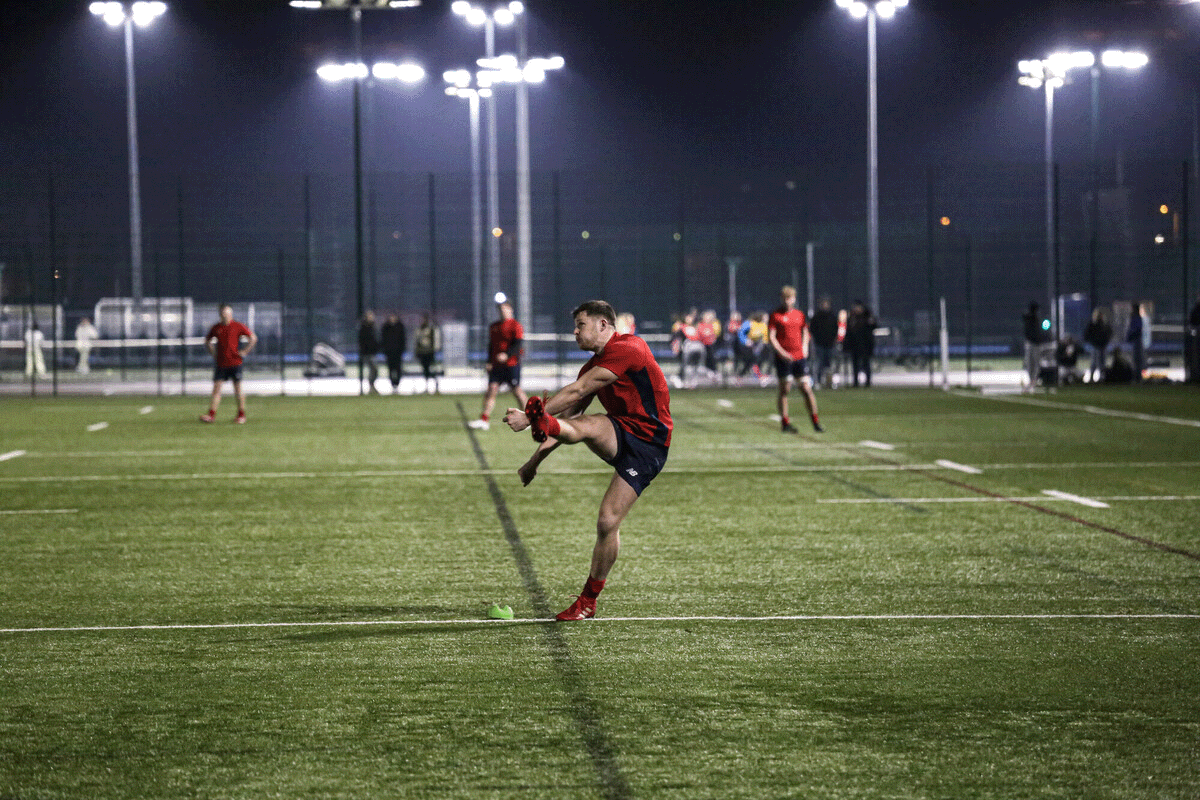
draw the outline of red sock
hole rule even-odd
[[[816,413],[812,414],[812,421],[814,424],[819,424],[818,417]]]
[[[790,419],[786,416],[782,416],[781,419],[784,426],[790,424]]]
[[[606,582],[605,580],[598,580],[589,576],[582,592],[583,597],[591,599],[595,599],[602,590]]]
[[[483,413],[480,418],[485,422],[489,420],[489,415],[485,413]]]
[[[551,437],[557,437],[561,431],[561,427],[559,422],[556,418],[546,415],[545,418],[545,423],[546,433]]]

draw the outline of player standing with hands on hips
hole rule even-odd
[[[210,423],[214,421],[217,409],[220,403],[223,384],[227,380],[232,380],[238,408],[235,422],[243,425],[246,421],[244,396],[241,385],[243,360],[255,346],[258,337],[247,327],[234,319],[231,305],[223,304],[219,308],[220,321],[212,327],[205,338],[205,345],[215,359],[214,380],[209,412],[199,418],[203,422]],[[241,349],[242,338],[248,339],[245,349]]]
[[[788,395],[793,380],[797,380],[809,412],[814,430],[822,433],[824,429],[819,422],[816,400],[812,388],[807,366],[807,355],[810,338],[805,313],[795,308],[796,292],[790,285],[781,288],[781,305],[769,316],[768,327],[769,341],[775,352],[775,362],[778,379],[778,393],[777,404],[781,419],[781,430],[785,433],[798,433],[797,429],[790,423]]]
[[[488,360],[486,366],[488,382],[480,418],[469,423],[470,428],[487,431],[490,427],[489,419],[501,385],[509,385],[517,402],[523,407],[527,401],[527,396],[520,386],[520,358],[522,351],[524,334],[522,325],[515,319],[513,308],[502,293],[498,293],[496,299],[501,318],[489,326],[489,339]]]
[[[673,427],[669,409],[669,384],[646,343],[636,335],[616,333],[616,312],[608,302],[597,300],[582,303],[573,313],[575,338],[581,350],[595,353],[582,367],[576,380],[546,400],[535,396],[528,399],[524,410],[509,408],[503,420],[515,433],[530,428],[539,448],[517,472],[524,486],[535,478],[539,466],[559,445],[583,443],[616,471],[601,501],[589,575],[582,592],[573,604],[555,617],[561,621],[583,620],[595,616],[597,598],[620,551],[619,527],[640,495],[665,465]],[[600,398],[605,414],[584,414],[594,397]]]

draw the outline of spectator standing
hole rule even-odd
[[[818,386],[824,385],[828,388],[832,388],[832,377],[833,357],[838,343],[838,321],[828,298],[822,297],[810,321],[809,326],[814,348],[813,356],[814,364],[814,383]]]
[[[857,388],[862,374],[865,388],[870,388],[872,377],[872,359],[875,347],[875,333],[877,322],[867,306],[861,301],[855,301],[849,314],[845,341],[851,355],[852,385]]]
[[[432,379],[435,393],[439,393],[438,378],[434,368],[434,363],[438,352],[442,349],[441,334],[440,330],[432,321],[430,315],[427,313],[423,315],[421,324],[416,333],[414,340],[414,352],[421,366],[425,382],[425,391],[429,392],[429,383]]]
[[[35,375],[44,376],[47,372],[45,365],[43,348],[45,339],[38,323],[35,319],[24,334],[25,348],[25,376]]]
[[[399,393],[399,388],[403,372],[403,361],[407,346],[406,329],[404,324],[396,314],[390,314],[382,326],[381,331],[382,346],[388,371],[389,380],[393,390],[393,395]]]
[[[1131,346],[1133,375],[1134,382],[1140,382],[1147,367],[1146,354],[1149,343],[1149,326],[1144,314],[1144,305],[1140,302],[1133,305],[1125,340]]]
[[[76,369],[79,374],[88,374],[90,370],[90,354],[94,342],[99,336],[97,330],[88,318],[84,317],[77,326],[75,330],[75,340],[78,359]]]
[[[215,363],[213,388],[208,412],[200,417],[201,422],[214,422],[217,409],[220,403],[223,384],[227,379],[233,382],[238,411],[234,422],[242,425],[246,422],[244,394],[242,388],[243,360],[256,345],[257,337],[249,328],[234,319],[231,306],[223,303],[219,309],[220,319],[210,330],[205,338],[205,345],[214,358]],[[248,340],[245,349],[241,349],[242,338]]]
[[[1102,308],[1096,307],[1093,312],[1084,332],[1084,339],[1091,351],[1091,361],[1087,377],[1090,382],[1103,381],[1106,361],[1107,348],[1112,339],[1113,333],[1112,326],[1108,321],[1107,316]]]
[[[700,340],[704,348],[704,364],[711,377],[715,377],[717,373],[717,357],[722,335],[722,327],[714,310],[705,310],[697,327]]]
[[[373,311],[367,310],[360,321],[358,332],[359,363],[367,370],[367,380],[370,394],[379,394],[375,385],[378,375],[378,370],[376,359],[380,349],[380,344]]]

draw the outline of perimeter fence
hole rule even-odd
[[[73,335],[79,321],[132,301],[137,325],[100,319],[100,335],[122,367],[205,362],[199,343],[221,301],[259,310],[260,345],[251,364],[267,368],[307,361],[319,342],[353,358],[359,309],[400,316],[412,334],[424,313],[461,333],[463,361],[478,363],[494,290],[514,295],[517,283],[516,206],[512,191],[502,192],[499,231],[479,231],[484,246],[477,262],[473,239],[471,180],[469,174],[365,174],[361,236],[356,236],[352,174],[167,176],[143,171],[143,299],[129,301],[131,281],[128,196],[124,175],[8,172],[0,180],[0,375],[23,369],[24,332],[35,318],[64,370],[74,366]],[[1020,316],[1032,300],[1061,311],[1062,332],[1078,335],[1091,307],[1105,307],[1119,318],[1130,302],[1146,302],[1157,335],[1151,351],[1178,360],[1197,288],[1196,169],[1182,160],[1055,166],[1049,228],[1043,164],[963,164],[884,171],[880,186],[879,316],[885,349],[927,351],[936,341],[943,298],[952,351],[1015,355],[1021,343]],[[781,284],[795,284],[802,300],[827,296],[838,309],[867,296],[868,269],[863,181],[830,166],[686,180],[674,175],[535,172],[532,176],[532,309],[517,309],[527,329],[554,345],[531,345],[533,360],[563,360],[565,347],[548,334],[570,330],[569,311],[582,299],[601,296],[636,317],[639,333],[668,333],[673,316],[692,308],[715,310],[719,318],[774,306]],[[512,188],[516,176],[506,173],[499,184]],[[170,317],[182,303],[191,315]]]

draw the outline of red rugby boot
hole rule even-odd
[[[540,443],[546,441],[548,434],[547,417],[544,407],[544,403],[541,397],[531,395],[526,402],[525,412],[530,423],[533,440]]]
[[[570,607],[556,615],[556,619],[560,621],[577,621],[591,618],[595,616],[596,608],[596,598],[588,598],[580,595]]]

